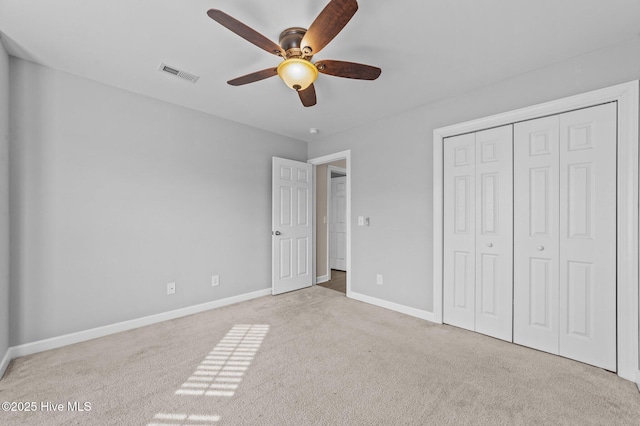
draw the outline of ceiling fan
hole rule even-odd
[[[340,77],[365,80],[375,80],[381,73],[381,69],[373,66],[350,62],[334,60],[322,60],[312,63],[311,58],[320,51],[342,30],[358,9],[357,0],[331,0],[315,19],[308,30],[300,27],[286,28],[279,36],[279,45],[232,17],[217,9],[210,9],[207,13],[209,17],[246,40],[272,54],[282,57],[283,61],[278,66],[251,73],[228,81],[229,85],[238,86],[262,80],[276,75],[280,76],[287,86],[296,91],[303,105],[309,107],[316,104],[316,95],[313,83],[317,78],[319,73]]]

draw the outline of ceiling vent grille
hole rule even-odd
[[[170,74],[195,84],[199,77],[188,72],[180,70],[174,67],[161,63],[159,67],[159,70]]]

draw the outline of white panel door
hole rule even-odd
[[[475,331],[512,342],[512,323],[513,313],[512,308],[513,234],[512,143],[512,125],[480,131],[475,134],[475,189],[476,197],[475,219],[476,223],[475,256]]]
[[[564,356],[613,371],[616,370],[616,139],[616,104],[611,103],[560,115],[560,317],[559,354]]]
[[[616,115],[616,105],[612,103],[521,123],[515,124],[514,160],[514,342],[611,370],[616,371]]]
[[[553,116],[514,124],[514,332],[513,339],[515,343],[558,354],[559,239],[559,116]]]
[[[312,168],[311,164],[281,158],[273,157],[272,175],[272,294],[278,294],[307,287],[312,285],[312,209]]]
[[[475,134],[468,134],[447,138],[444,142],[444,251],[443,255],[444,263],[443,277],[444,281],[443,298],[443,319],[445,323],[471,330],[475,329],[475,182]]]
[[[331,178],[330,212],[329,229],[329,248],[330,268],[335,270],[346,271],[346,176]]]

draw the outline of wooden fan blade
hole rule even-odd
[[[331,0],[329,4],[323,9],[313,22],[304,36],[300,44],[302,49],[306,47],[311,48],[312,54],[316,54],[328,44],[344,27],[353,16],[358,9],[358,5],[356,0]]]
[[[298,91],[298,94],[303,105],[306,107],[314,106],[316,103],[316,94],[315,89],[312,83],[310,86],[303,90]]]
[[[277,68],[269,68],[263,70],[251,73],[228,81],[227,83],[233,86],[239,86],[258,81],[277,75]]]
[[[284,54],[280,46],[269,39],[236,19],[217,9],[210,9],[207,13],[209,17],[246,40],[268,52],[280,56]]]
[[[375,80],[380,76],[381,72],[380,68],[368,65],[343,61],[333,60],[322,60],[315,64],[319,72],[325,74],[339,77],[366,80]]]

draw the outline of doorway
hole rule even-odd
[[[350,291],[350,250],[351,244],[350,233],[351,229],[350,222],[351,197],[350,192],[350,151],[344,151],[312,159],[307,161],[314,166],[314,192],[313,196],[314,228],[314,252],[313,259],[314,283],[330,289],[339,291],[349,296]]]

